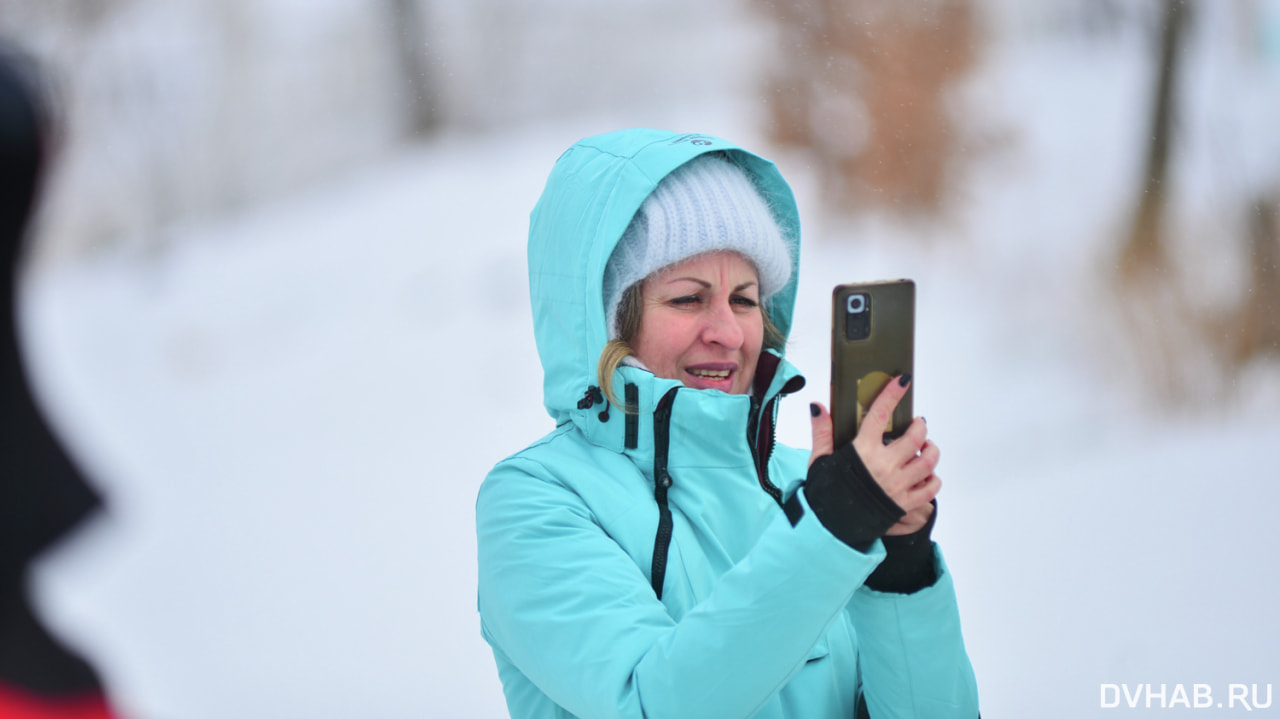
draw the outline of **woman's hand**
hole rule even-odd
[[[886,531],[886,536],[896,536],[913,534],[925,526],[935,511],[935,504],[927,503],[912,510],[892,527]]]
[[[940,456],[937,445],[927,439],[927,427],[923,418],[916,418],[902,436],[886,445],[883,439],[883,430],[909,386],[909,378],[898,377],[884,388],[869,409],[852,444],[869,473],[885,494],[907,514],[886,533],[890,535],[909,534],[923,527],[933,512],[931,502],[941,489],[941,481],[934,472]],[[831,417],[823,406],[816,403],[812,406],[818,410],[813,419],[814,443],[809,465],[819,457],[834,452]]]

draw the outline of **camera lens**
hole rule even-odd
[[[850,294],[846,300],[845,331],[845,338],[850,341],[860,341],[868,339],[871,333],[871,323],[870,298],[866,293]]]

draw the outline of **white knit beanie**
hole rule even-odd
[[[696,255],[721,250],[736,251],[752,262],[758,273],[762,301],[784,287],[790,278],[792,267],[789,251],[771,211],[750,179],[738,165],[720,155],[708,154],[698,157],[679,167],[661,180],[639,209],[611,255],[604,272],[603,291],[609,339],[618,338],[617,314],[622,295],[627,288],[662,269]]]

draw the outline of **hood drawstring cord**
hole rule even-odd
[[[589,386],[584,395],[577,403],[577,409],[588,409],[598,402],[603,402],[603,396],[599,387],[594,385]]]
[[[578,409],[589,409],[597,403],[602,403],[606,406],[597,416],[600,422],[604,423],[609,421],[609,404],[605,399],[599,387],[591,384],[586,391],[583,398],[578,401],[577,405]]]

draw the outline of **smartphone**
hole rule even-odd
[[[908,279],[838,285],[833,292],[833,308],[831,370],[831,407],[835,447],[852,441],[872,403],[889,381],[900,375],[912,373],[914,357],[915,283]],[[914,380],[884,429],[886,442],[899,437],[912,422]]]

